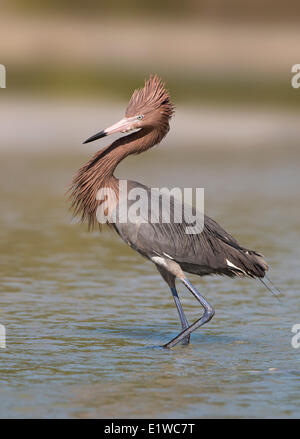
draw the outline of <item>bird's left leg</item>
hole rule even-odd
[[[188,336],[195,330],[209,321],[213,317],[215,312],[213,308],[207,301],[196,289],[187,278],[181,276],[181,280],[184,284],[200,303],[204,309],[204,312],[201,318],[199,319],[190,326],[182,331],[179,335],[163,346],[166,348],[171,348]]]
[[[203,315],[195,322],[191,325],[186,328],[178,335],[168,343],[162,346],[166,348],[171,348],[181,342],[188,337],[189,337],[192,332],[209,321],[213,317],[215,312],[212,306],[208,302],[197,290],[185,276],[179,264],[170,258],[165,258],[155,256],[151,258],[153,262],[155,262],[158,269],[162,275],[164,279],[168,282],[169,286],[175,286],[175,278],[180,279],[183,283],[194,296],[200,303],[204,309]]]

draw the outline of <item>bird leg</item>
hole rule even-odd
[[[213,317],[215,312],[213,308],[207,301],[196,289],[190,282],[187,278],[181,278],[181,280],[184,284],[192,293],[200,303],[204,309],[204,312],[201,318],[185,329],[182,332],[169,342],[162,346],[166,348],[171,348],[177,344],[188,336],[195,330],[209,321]]]
[[[184,313],[180,300],[178,296],[177,291],[175,286],[171,287],[171,290],[174,300],[180,319],[182,327],[183,331],[184,330],[189,327],[189,324],[187,319]],[[190,333],[188,336],[183,338],[181,343],[185,345],[190,343]]]
[[[189,327],[188,321],[185,315],[179,298],[177,292],[175,284],[176,275],[183,274],[180,268],[175,262],[169,261],[169,264],[171,264],[171,269],[166,269],[165,265],[162,266],[158,264],[155,265],[163,278],[168,284],[171,290],[180,319],[183,330]],[[190,340],[190,335],[182,339],[182,344],[189,344]]]

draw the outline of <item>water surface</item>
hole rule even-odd
[[[144,155],[129,158],[119,169],[118,176],[131,178],[151,186],[196,186],[205,188],[206,213],[213,217],[244,245],[263,252],[271,265],[270,276],[283,293],[281,305],[255,280],[190,277],[217,310],[213,321],[192,335],[192,344],[187,347],[179,346],[169,351],[159,347],[176,335],[180,328],[177,314],[170,292],[152,264],[135,253],[111,233],[87,232],[86,226],[71,223],[65,192],[73,173],[90,154],[91,148],[80,155],[61,152],[49,153],[2,153],[0,181],[1,211],[0,217],[1,263],[0,323],[7,327],[7,349],[0,349],[1,364],[0,417],[69,417],[78,418],[101,417],[300,417],[300,351],[291,347],[291,326],[300,322],[299,309],[300,276],[299,271],[300,193],[299,152],[290,148],[246,151],[185,151],[183,146],[178,149],[157,149]],[[201,309],[189,292],[179,285],[182,302],[190,321],[199,317]]]

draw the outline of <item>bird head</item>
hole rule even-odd
[[[149,130],[155,129],[163,131],[168,131],[169,127],[169,120],[172,116],[174,112],[174,107],[170,100],[170,96],[165,87],[165,85],[157,75],[151,75],[149,79],[145,81],[145,84],[143,88],[135,90],[126,109],[125,116],[118,122],[107,128],[87,139],[84,143],[88,143],[117,132],[125,133],[135,130],[140,130],[144,128],[151,129]]]

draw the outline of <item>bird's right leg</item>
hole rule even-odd
[[[177,292],[175,284],[175,275],[170,272],[163,267],[159,265],[156,265],[158,270],[162,276],[163,278],[168,284],[171,290],[175,303],[180,319],[182,327],[183,330],[189,327],[189,324],[184,312],[179,298]],[[185,337],[180,341],[185,345],[190,343],[190,335],[186,336],[188,337]]]
[[[201,318],[184,330],[177,336],[168,343],[162,346],[166,348],[171,348],[180,342],[188,336],[195,330],[209,321],[213,317],[215,312],[213,308],[207,301],[196,289],[190,282],[187,278],[183,277],[182,276],[181,280],[184,284],[192,293],[204,308],[204,312]]]
[[[180,319],[182,327],[183,331],[184,330],[189,327],[189,324],[187,319],[182,308],[180,300],[178,296],[177,291],[175,286],[170,287],[174,300]],[[182,339],[182,344],[189,344],[190,342],[190,333],[188,336]]]

